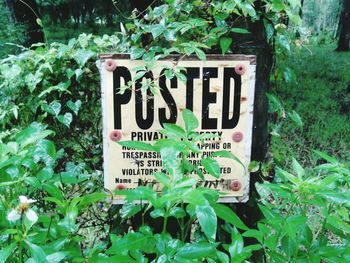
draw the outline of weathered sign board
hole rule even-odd
[[[199,132],[211,133],[218,136],[214,139],[210,139],[200,147],[206,156],[217,150],[228,150],[237,156],[247,168],[250,161],[252,134],[255,80],[256,60],[255,56],[243,55],[207,55],[206,61],[201,61],[194,57],[180,57],[174,56],[157,62],[148,76],[153,76],[160,88],[159,95],[153,95],[149,90],[145,95],[140,91],[143,79],[139,79],[132,87],[121,94],[120,90],[138,73],[134,69],[144,65],[142,61],[130,60],[129,55],[101,55],[101,61],[102,104],[103,108],[104,167],[104,182],[105,188],[110,190],[135,188],[140,185],[148,185],[160,190],[152,175],[153,172],[162,170],[160,157],[157,153],[141,151],[123,147],[115,141],[122,140],[131,140],[152,143],[155,139],[162,138],[160,131],[163,123],[176,123],[184,128],[180,112],[185,108],[192,110],[199,121]],[[217,179],[205,173],[205,180],[199,183],[204,186],[226,193],[220,198],[220,202],[247,202],[249,194],[249,172],[238,163],[230,159],[217,158],[221,168],[222,178]],[[174,68],[174,62],[179,67],[186,68],[187,81],[182,81],[176,78],[170,80],[165,77],[164,71],[166,67]],[[200,156],[195,154],[190,158],[193,163],[198,162]],[[121,197],[115,196],[114,203],[123,203]]]

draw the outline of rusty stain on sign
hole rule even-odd
[[[121,140],[143,141],[149,143],[164,137],[159,131],[164,123],[176,123],[182,127],[181,111],[186,108],[192,110],[199,120],[199,127],[198,131],[217,135],[217,137],[206,142],[200,147],[206,157],[216,150],[225,150],[230,151],[238,157],[247,168],[250,161],[253,117],[253,113],[256,61],[255,56],[243,55],[207,55],[207,61],[201,61],[193,56],[183,58],[179,61],[179,56],[172,56],[156,62],[153,69],[123,93],[120,92],[126,84],[134,78],[137,73],[134,69],[144,65],[142,61],[130,59],[128,55],[102,55],[100,59],[101,83],[102,89],[104,153],[104,187],[109,190],[135,188],[141,185],[147,185],[161,191],[152,173],[161,170],[162,164],[159,153],[140,151],[126,148],[116,143]],[[205,180],[199,182],[200,185],[219,190],[222,194],[220,202],[247,202],[249,195],[249,173],[239,164],[229,159],[217,158],[221,168],[221,177],[217,179],[205,173]],[[174,63],[186,69],[187,80],[184,82],[174,78],[170,80],[164,76],[164,69],[173,67]],[[154,79],[160,87],[159,95],[154,95],[148,90],[145,95],[139,90],[145,77]],[[194,164],[198,164],[200,156],[192,153],[189,160]],[[123,203],[120,197],[115,196],[114,203]]]

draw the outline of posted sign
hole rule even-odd
[[[112,191],[116,189],[135,188],[140,185],[148,185],[156,189],[160,190],[152,174],[162,169],[160,157],[157,153],[136,150],[123,147],[115,142],[121,140],[131,140],[151,143],[155,140],[164,137],[160,132],[163,123],[176,123],[184,128],[180,112],[186,108],[192,110],[200,122],[198,131],[218,135],[213,139],[208,140],[200,147],[206,157],[215,151],[222,150],[230,151],[237,156],[246,167],[250,163],[253,115],[256,60],[255,56],[241,55],[207,55],[207,61],[201,61],[194,57],[179,58],[175,56],[156,62],[152,71],[137,81],[132,87],[121,94],[120,90],[125,88],[126,84],[134,78],[143,62],[136,60],[130,60],[127,55],[102,55],[101,60],[102,94],[104,139],[104,183],[106,188]],[[247,202],[249,192],[249,173],[238,163],[230,159],[217,158],[221,168],[221,178],[217,179],[208,174],[204,174],[206,179],[199,183],[206,187],[218,190],[226,194],[221,197],[220,202]],[[175,78],[167,79],[164,73],[166,68],[173,68],[175,64],[179,67],[185,68],[186,81]],[[159,95],[153,95],[149,89],[145,95],[141,90],[142,84],[148,78],[152,77],[160,88]],[[200,155],[193,154],[190,159],[195,165],[199,163]],[[120,197],[116,196],[115,203],[121,203]]]

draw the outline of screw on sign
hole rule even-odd
[[[236,132],[232,134],[232,139],[233,141],[238,143],[239,142],[243,140],[243,133],[241,132]]]
[[[117,187],[114,189],[118,190],[122,190],[126,189],[126,186],[123,184],[119,184],[115,186]]]
[[[105,66],[106,70],[111,72],[115,70],[117,66],[117,65],[114,60],[109,59],[105,61]]]
[[[119,131],[115,130],[111,132],[110,135],[110,139],[115,142],[116,142],[120,141],[122,137],[122,133]]]
[[[243,75],[246,71],[246,67],[244,65],[240,64],[236,66],[235,67],[235,72],[239,75]]]
[[[239,191],[241,188],[241,184],[238,180],[234,180],[231,184],[230,187],[232,191]]]

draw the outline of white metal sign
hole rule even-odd
[[[251,149],[256,61],[255,56],[241,55],[207,55],[207,61],[201,61],[192,56],[183,58],[173,57],[157,62],[152,70],[145,77],[153,78],[160,87],[159,95],[153,95],[149,90],[145,95],[141,91],[143,78],[139,79],[131,88],[122,93],[119,91],[138,74],[134,69],[144,65],[143,61],[132,60],[126,55],[102,55],[101,60],[102,94],[103,115],[104,165],[104,183],[106,188],[112,191],[116,189],[135,188],[140,185],[149,185],[157,189],[158,187],[151,173],[161,170],[161,161],[157,153],[134,150],[123,147],[115,142],[121,140],[132,140],[150,143],[163,136],[159,132],[162,128],[162,123],[176,123],[182,127],[181,112],[184,108],[191,109],[199,120],[199,131],[216,134],[217,138],[208,141],[201,147],[205,154],[210,155],[213,151],[222,150],[229,150],[238,157],[247,168],[250,161]],[[219,200],[223,202],[247,202],[249,194],[249,174],[241,165],[229,159],[217,158],[221,168],[221,178],[217,179],[206,173],[201,185],[226,193]],[[184,82],[176,78],[169,80],[164,75],[165,68],[174,67],[174,62],[178,66],[186,69],[185,74],[188,79]],[[114,203],[121,203],[122,199],[116,195]],[[199,156],[194,155],[191,160],[195,163]]]

